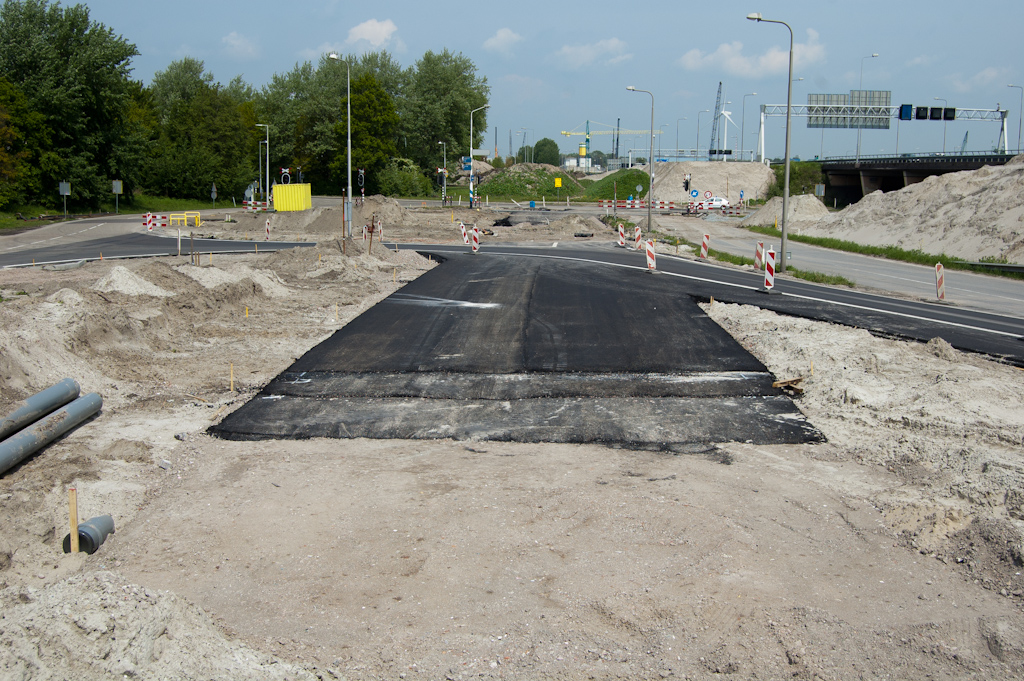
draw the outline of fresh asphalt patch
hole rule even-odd
[[[709,318],[685,289],[686,280],[596,264],[525,257],[456,255],[376,305],[300,358],[256,397],[210,430],[229,439],[300,438],[441,438],[535,442],[599,442],[647,447],[670,447],[713,442],[793,443],[816,442],[823,439],[784,393],[772,387],[773,378],[766,368]]]

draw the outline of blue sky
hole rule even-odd
[[[714,108],[719,80],[735,125],[729,124],[729,145],[739,150],[744,94],[746,103],[743,148],[755,147],[759,104],[785,104],[789,34],[784,26],[745,20],[750,11],[791,24],[795,40],[794,104],[806,103],[808,93],[845,93],[857,88],[863,66],[863,89],[892,90],[892,104],[941,105],[936,96],[959,108],[1009,109],[1009,147],[1017,147],[1021,90],[1006,87],[1011,83],[1024,86],[1024,43],[1018,36],[1024,21],[1024,2],[1013,0],[946,1],[714,0],[706,2],[601,2],[433,3],[402,1],[307,0],[298,4],[253,0],[238,2],[89,0],[90,15],[137,45],[140,55],[133,60],[134,76],[146,82],[173,60],[188,56],[200,59],[222,84],[237,75],[259,88],[275,74],[332,50],[344,53],[386,49],[406,67],[428,50],[448,49],[468,55],[492,86],[486,147],[498,146],[499,153],[508,154],[510,129],[514,148],[519,146],[523,127],[531,143],[544,136],[554,139],[565,152],[574,151],[579,139],[559,135],[592,120],[592,130],[620,122],[624,129],[648,129],[651,115],[651,97],[625,89],[629,84],[655,93],[654,127],[664,131],[654,144],[670,148],[691,146],[697,142],[698,111]],[[1000,135],[997,123],[912,121],[900,124],[898,152],[957,150],[968,132],[968,150],[991,150]],[[857,131],[807,129],[805,121],[794,119],[793,154],[807,158],[855,153]],[[863,132],[862,154],[895,153],[896,129]],[[768,156],[782,156],[785,118],[775,118],[767,124],[766,149]],[[700,147],[706,148],[710,134],[710,113],[700,114]],[[647,140],[624,135],[621,149],[647,147]],[[591,148],[609,151],[612,135],[594,136]]]

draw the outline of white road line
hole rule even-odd
[[[960,323],[929,318],[911,314],[886,310],[868,306],[829,300],[803,295],[779,291],[781,295],[817,302],[841,306],[938,324],[988,333],[1013,338],[1021,338],[1020,334],[988,329]],[[513,253],[502,253],[502,255],[510,255],[524,257],[533,257],[568,260],[578,262],[585,262],[637,270],[646,271],[646,267],[599,261],[589,259],[564,256],[540,255]],[[660,270],[662,274],[698,281],[737,288],[758,292],[758,288],[749,286]]]

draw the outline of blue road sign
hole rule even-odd
[[[745,191],[741,190],[739,195],[741,200],[744,198],[744,192]]]
[[[699,191],[695,189],[692,189],[690,193],[691,197],[696,198],[699,196]]]

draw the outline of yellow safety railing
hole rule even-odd
[[[174,226],[179,225],[188,227],[190,219],[193,220],[193,224],[198,227],[200,224],[200,212],[196,211],[188,211],[181,213],[172,213],[169,217],[169,222],[170,226]]]

